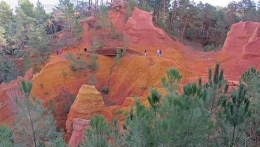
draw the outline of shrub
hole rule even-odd
[[[123,35],[122,34],[122,33],[116,31],[116,29],[112,23],[111,24],[110,26],[111,30],[111,35],[110,35],[112,39],[116,39],[121,40]]]
[[[77,40],[80,40],[82,36],[83,28],[77,20],[75,23],[76,30],[75,28],[74,36],[75,35]]]
[[[103,26],[99,23],[97,23],[95,29],[101,29],[102,27]]]
[[[101,87],[100,90],[101,88],[101,93],[104,94],[108,94],[109,92],[109,87],[107,86],[103,87],[102,85]]]
[[[120,48],[119,50],[117,47],[116,52],[115,61],[118,62],[120,62],[120,58],[122,57],[122,53]]]
[[[75,58],[72,53],[68,53],[68,56],[67,57],[70,61],[70,69],[74,72],[79,71],[77,70],[83,69],[83,70],[87,68],[87,67],[86,63],[84,59],[83,60],[81,55],[79,58]]]
[[[67,73],[64,71],[62,71],[62,75],[64,79],[65,78],[67,77]],[[73,69],[72,72],[74,69],[73,67]]]
[[[131,15],[132,17],[132,12],[135,6],[137,6],[137,2],[134,0],[129,0],[126,10],[126,12],[124,18],[124,19],[126,23],[128,19]]]
[[[204,46],[204,50],[205,52],[214,50],[215,48],[216,47],[212,44]]]
[[[143,1],[141,5],[140,9],[150,12],[152,11],[152,8],[146,3],[148,2]]]
[[[97,22],[96,25],[96,29],[101,29],[101,28],[105,29],[109,27],[110,23],[108,15],[108,7],[107,7],[103,5],[99,7],[98,16]]]
[[[96,60],[97,60],[97,57],[94,53],[92,56],[91,54],[91,59],[89,65],[88,63],[88,68],[93,72],[98,71],[96,70],[100,67],[99,66]]]
[[[92,47],[94,49],[103,48],[103,41],[98,39],[95,37],[93,38]]]

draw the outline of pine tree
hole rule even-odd
[[[29,96],[32,88],[32,83],[29,81],[27,82],[23,80],[21,82],[21,86],[20,88],[23,95],[22,97],[16,98],[17,108],[18,109],[16,113],[16,120],[14,126],[14,136],[15,144],[19,146],[33,146],[35,147],[42,146],[47,142],[51,143],[52,144],[58,144],[62,143],[61,134],[56,131],[56,128],[54,119],[50,111],[47,111],[43,106],[40,100],[37,99]]]
[[[222,105],[224,107],[223,111],[223,115],[226,119],[224,120],[229,124],[226,124],[230,126],[230,129],[222,128],[222,132],[227,132],[222,134],[226,135],[224,139],[224,145],[227,146],[235,146],[244,145],[244,141],[245,141],[242,137],[243,133],[244,135],[248,124],[247,124],[251,113],[249,109],[250,100],[249,99],[247,92],[247,88],[241,81],[238,86],[238,90],[233,90],[231,96],[231,100],[230,102],[227,98]]]
[[[208,129],[208,145],[209,145],[213,142],[210,140],[210,136],[217,130],[214,129],[217,129],[217,124],[215,120],[213,119],[217,117],[218,112],[217,111],[220,107],[222,103],[222,101],[226,99],[227,97],[228,84],[224,78],[224,69],[220,69],[220,64],[218,63],[216,63],[214,73],[214,75],[212,75],[212,70],[210,67],[208,74],[208,82],[204,84],[203,89],[204,93],[203,97],[203,101],[204,111],[206,111],[208,113],[208,117],[214,125]],[[199,82],[200,83],[202,83],[201,78]]]
[[[177,93],[178,88],[180,80],[181,80],[182,76],[178,70],[179,69],[173,68],[169,68],[166,72],[167,77],[162,77],[161,80],[162,86],[167,90],[168,94],[170,97],[176,95]]]
[[[20,7],[19,6],[16,10],[16,15],[15,15],[10,23],[6,28],[6,38],[8,45],[6,51],[7,54],[14,54],[23,49],[28,42],[28,37],[30,33],[30,28],[35,25],[36,20],[34,18],[27,16],[26,15]]]
[[[4,48],[7,44],[5,37],[4,33],[5,35],[5,29],[4,28],[0,26],[0,50],[3,50]]]
[[[46,23],[47,20],[49,16],[47,15],[44,9],[44,7],[42,3],[38,0],[36,4],[36,6],[34,10],[33,16],[36,20],[37,18],[37,23],[40,24]]]
[[[50,42],[49,37],[46,33],[45,28],[45,26],[40,24],[36,26],[31,26],[29,30],[30,30],[30,33],[28,35],[29,40],[28,42],[28,46],[30,46],[34,48],[35,49],[30,51],[36,56],[36,61],[34,61],[34,63],[39,64],[43,62],[44,62],[48,61],[49,57],[50,53],[51,55],[52,50],[50,46]]]
[[[73,5],[70,1],[71,0],[59,0],[59,2],[58,9],[62,11],[64,13],[62,14],[64,21],[65,19],[65,30],[68,30],[66,31],[70,30],[70,32],[72,27],[73,27],[72,25],[75,20],[74,14]],[[64,41],[65,45],[67,45],[68,41],[68,35],[66,35],[65,42]]]
[[[96,115],[92,117],[90,121],[90,128],[86,130],[85,134],[85,138],[84,141],[82,145],[84,146],[101,147],[107,147],[108,145],[107,136],[108,138],[108,133],[107,131],[108,127],[106,121],[104,117],[100,115]]]
[[[200,86],[195,83],[191,83],[184,86],[183,90],[183,94],[179,96],[175,96],[173,101],[166,100],[163,104],[162,109],[160,115],[161,116],[160,120],[162,120],[160,129],[163,135],[162,136],[163,141],[165,146],[205,146],[206,138],[206,132],[209,125],[209,121],[207,117],[205,112],[203,112],[201,108],[201,104],[203,93]]]
[[[33,17],[33,13],[34,5],[28,0],[18,0],[18,4],[22,10],[25,14],[25,15],[29,17]]]
[[[248,142],[250,146],[250,144],[253,146],[259,146],[259,142],[260,134],[259,136],[260,116],[260,110],[259,112],[260,102],[259,98],[260,94],[260,78],[259,74],[260,72],[253,67],[251,67],[244,73],[243,74],[241,77],[242,82],[246,84],[248,88],[248,93],[250,97],[250,106],[249,110],[251,111],[250,125],[249,123],[248,130],[246,131],[250,132],[249,134],[251,139]]]
[[[14,142],[13,137],[11,130],[9,130],[6,126],[2,125],[0,125],[0,146],[3,147],[12,147]]]
[[[0,26],[5,26],[9,24],[13,16],[12,10],[11,8],[5,1],[1,1],[0,4]]]
[[[15,78],[19,75],[19,71],[18,68],[15,64],[13,60],[13,59],[5,57],[6,56],[0,56],[0,72],[2,72],[4,76],[4,82],[9,82],[14,79],[17,79]]]
[[[156,141],[155,139],[157,134],[156,133],[154,128],[153,130],[154,122],[154,115],[153,111],[148,110],[145,106],[141,104],[139,99],[137,99],[135,104],[134,108],[131,108],[129,116],[128,116],[124,125],[124,129],[126,134],[126,146],[135,147],[139,147],[148,146],[152,147],[155,146]]]
[[[117,118],[114,118],[112,122],[109,124],[109,128],[108,133],[109,131],[109,137],[111,138],[110,145],[112,147],[121,147],[125,145],[126,145],[125,142],[125,135],[122,131],[121,133],[120,126],[119,122]]]

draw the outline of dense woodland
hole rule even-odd
[[[142,147],[147,146],[152,147],[162,146],[166,147],[179,146],[225,146],[229,147],[242,146],[259,146],[260,136],[259,128],[260,120],[259,102],[260,73],[254,68],[250,68],[241,76],[239,86],[235,89],[230,89],[224,77],[224,69],[217,63],[214,69],[209,69],[207,82],[199,79],[197,83],[189,83],[183,87],[183,93],[178,92],[179,85],[182,75],[177,69],[171,68],[166,71],[166,77],[162,77],[161,82],[167,94],[163,95],[155,89],[150,90],[151,94],[147,98],[151,106],[145,107],[136,97],[136,104],[128,111],[118,111],[127,118],[121,127],[117,119],[108,123],[103,116],[95,115],[91,120],[90,127],[86,132],[86,138],[80,146],[96,147],[117,146]],[[82,28],[78,20],[90,16],[95,16],[101,20],[108,20],[108,10],[114,8],[102,1],[82,0],[73,1],[67,0],[61,0],[51,14],[46,13],[43,6],[39,1],[35,7],[29,0],[19,0],[19,5],[14,11],[4,1],[0,2],[0,82],[8,82],[19,75],[23,75],[32,66],[37,73],[37,65],[46,63],[50,54],[58,48],[73,45],[67,40],[72,38],[81,39]],[[260,21],[260,0],[257,5],[251,0],[242,0],[238,2],[232,2],[226,7],[216,7],[209,4],[197,3],[187,0],[128,0],[126,7],[126,20],[130,16],[134,6],[144,10],[152,12],[154,23],[164,29],[174,39],[199,42],[203,45],[217,47],[223,45],[226,35],[232,24],[241,21]],[[46,110],[39,99],[29,97],[32,86],[30,81],[21,81],[21,97],[17,98],[17,110],[16,119],[12,129],[0,125],[0,146],[54,146],[61,147],[66,146],[62,136],[62,131],[56,128],[52,110]],[[110,27],[110,21],[99,26],[94,26],[90,29],[99,29],[103,27]],[[68,32],[63,38],[55,39],[61,31]],[[22,65],[18,68],[17,59],[23,58]],[[92,70],[97,70],[95,65]],[[113,1],[116,6],[117,1]]]

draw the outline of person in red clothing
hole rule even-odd
[[[62,52],[62,49],[59,49],[59,53],[61,56]]]

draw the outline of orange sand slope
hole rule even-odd
[[[225,77],[231,81],[237,81],[242,73],[249,67],[254,66],[258,69],[260,60],[258,48],[259,48],[259,23],[251,22],[240,22],[233,25],[227,37],[223,50],[216,52],[201,52],[191,49],[180,42],[171,40],[163,30],[154,26],[152,21],[152,17],[150,13],[135,8],[132,15],[124,25],[124,13],[121,11],[110,11],[109,18],[118,31],[122,32],[128,38],[129,42],[128,48],[142,54],[147,50],[147,56],[135,54],[129,54],[121,58],[120,62],[116,63],[114,57],[98,56],[99,69],[95,74],[97,81],[96,87],[100,92],[102,87],[109,87],[109,94],[103,96],[105,105],[112,105],[116,104],[118,107],[124,103],[124,106],[128,106],[133,103],[124,102],[125,98],[134,95],[140,96],[144,101],[149,92],[150,87],[156,88],[163,92],[160,80],[162,76],[165,76],[165,70],[171,67],[175,67],[179,69],[183,76],[181,83],[182,85],[189,82],[197,80],[200,75],[205,80],[207,77],[207,71],[209,67],[214,67],[216,61],[221,62],[221,66],[225,68]],[[65,48],[61,56],[54,54],[51,55],[49,63],[37,74],[32,77],[33,84],[32,95],[36,96],[42,99],[46,107],[50,100],[59,98],[60,90],[64,89],[70,93],[77,94],[81,86],[88,83],[89,73],[82,71],[74,73],[69,66],[69,62],[66,58],[67,53],[72,52],[77,58],[81,53],[88,63],[90,57],[89,53],[83,53],[83,47],[89,48],[91,40],[91,32],[88,28],[87,22],[81,22],[84,29],[82,40],[78,46]],[[156,52],[159,49],[163,50],[162,57],[158,57]],[[7,122],[8,117],[0,118],[0,122]],[[79,105],[72,108],[85,109],[84,105]],[[77,117],[86,118],[85,114],[77,114]],[[5,113],[6,109],[0,108],[0,113]],[[63,104],[56,101],[56,108]],[[0,94],[6,90],[0,87]],[[1,96],[0,99],[3,101],[6,97]],[[65,129],[65,122],[63,118],[63,126]],[[12,88],[12,81],[8,86]],[[110,47],[116,47],[109,45],[104,45]],[[110,117],[110,107],[108,111]],[[74,118],[70,114],[70,118]]]

